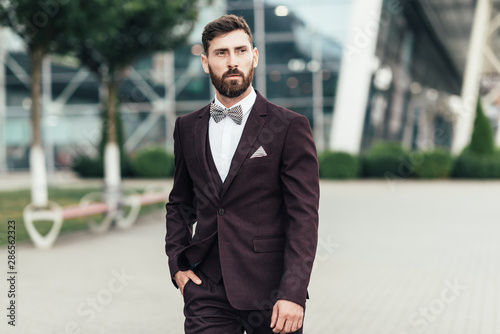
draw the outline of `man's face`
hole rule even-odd
[[[216,37],[210,43],[209,49],[206,55],[202,55],[202,64],[205,72],[209,74],[213,85],[222,96],[229,98],[235,98],[246,92],[249,88],[253,79],[254,68],[258,65],[258,54],[257,49],[252,49],[249,37],[243,30],[236,30],[227,34]]]

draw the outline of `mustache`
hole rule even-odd
[[[237,74],[244,78],[245,77],[243,73],[237,68],[232,68],[234,69],[230,69],[225,73],[223,74],[222,79],[224,79],[228,76]]]

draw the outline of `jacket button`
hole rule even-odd
[[[225,214],[225,210],[222,208],[221,207],[218,211],[218,214],[222,216]]]

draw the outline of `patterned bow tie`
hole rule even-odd
[[[229,116],[236,124],[241,125],[242,122],[243,114],[241,105],[237,105],[236,107],[230,108],[231,109],[221,107],[213,103],[212,103],[210,107],[210,114],[213,118],[216,123],[218,123],[227,116]]]

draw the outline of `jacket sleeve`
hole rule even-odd
[[[309,122],[305,116],[296,116],[290,123],[285,139],[280,169],[280,174],[283,191],[283,199],[287,217],[286,236],[286,243],[284,257],[284,272],[282,277],[278,294],[278,299],[289,300],[305,307],[308,286],[316,252],[318,237],[319,178],[319,169],[316,149],[313,139]]]
[[[173,276],[179,271],[178,264],[178,258],[180,253],[189,245],[192,238],[192,228],[196,218],[195,198],[193,188],[193,183],[186,165],[182,148],[180,131],[179,118],[175,122],[174,139],[174,149],[175,161],[174,182],[173,187],[170,193],[168,202],[166,205],[166,225],[165,248],[173,284],[177,287]]]

